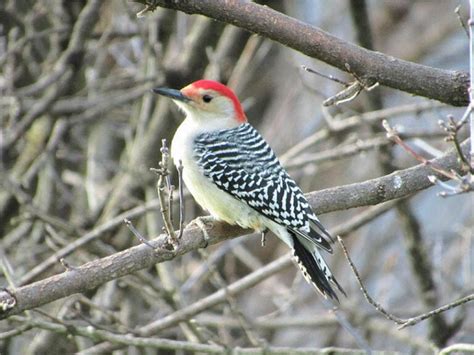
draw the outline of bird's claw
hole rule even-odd
[[[263,230],[261,232],[261,246],[264,247],[266,242],[266,235],[267,229]]]
[[[192,223],[199,227],[202,231],[203,237],[205,243],[203,247],[203,248],[207,248],[209,244],[210,237],[207,231],[207,223],[208,223],[212,222],[213,218],[209,216],[200,216],[202,217],[198,217],[192,221]]]

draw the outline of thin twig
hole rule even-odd
[[[429,312],[420,315],[415,317],[409,318],[404,320],[404,323],[397,329],[402,329],[409,326],[412,326],[420,322],[437,314],[439,314],[474,300],[474,293],[467,296],[454,301]]]
[[[350,83],[348,83],[344,81],[339,79],[332,75],[327,75],[319,72],[315,70],[304,65],[302,65],[301,68],[307,72],[315,74],[329,80],[333,81],[346,87],[350,86]]]
[[[350,257],[346,247],[341,237],[337,235],[337,239],[349,264],[351,269],[354,274],[362,292],[368,303],[372,305],[375,309],[381,313],[388,319],[393,321],[398,324],[403,324],[404,320],[393,315],[386,311],[380,304],[373,300],[367,291],[363,284],[361,280],[360,275],[357,270]]]
[[[469,29],[467,25],[463,19],[461,13],[461,5],[458,5],[455,9],[454,11],[457,16],[458,19],[460,23],[462,28],[463,28],[465,32],[469,39]]]
[[[345,65],[348,72],[356,79],[348,85],[342,90],[334,95],[323,101],[323,106],[327,107],[344,103],[349,102],[356,98],[363,90],[370,91],[379,86],[379,83],[375,81],[373,82],[369,82],[365,80],[352,71],[350,66],[347,62]]]
[[[288,162],[294,157],[295,157],[312,146],[325,140],[330,137],[331,132],[339,132],[353,128],[363,123],[372,123],[391,117],[397,117],[406,114],[412,113],[417,114],[424,111],[436,109],[444,106],[444,104],[429,102],[421,102],[423,103],[418,103],[388,108],[355,115],[345,118],[339,120],[337,116],[331,119],[331,125],[329,129],[327,128],[321,129],[297,144],[280,156],[280,161],[284,164]]]
[[[59,261],[62,266],[63,266],[66,271],[71,271],[75,269],[75,266],[71,265],[65,258],[60,258]]]
[[[152,12],[155,11],[158,5],[158,4],[156,1],[152,0],[145,0],[145,8],[138,12],[136,15],[137,18],[141,18],[145,17],[148,12]],[[138,2],[143,3],[143,1],[135,1]]]
[[[165,229],[168,235],[169,243],[171,245],[176,249],[178,243],[174,229],[171,219],[171,214],[172,212],[169,205],[169,199],[166,198],[166,195],[170,196],[170,191],[171,185],[169,179],[169,170],[168,170],[170,154],[167,145],[166,139],[162,139],[162,147],[160,150],[162,155],[162,159],[159,165],[159,169],[150,169],[154,172],[159,176],[157,184],[157,190],[161,208],[161,212],[164,224]]]
[[[208,260],[210,255],[204,249],[200,249],[199,252],[207,264],[210,271],[213,277],[214,282],[218,288],[224,290],[226,300],[229,306],[231,313],[235,316],[248,339],[253,346],[259,346],[264,347],[267,345],[265,341],[258,336],[255,332],[253,325],[251,323],[240,309],[237,302],[235,298],[228,290],[228,285],[218,271],[214,264],[210,264]]]
[[[178,239],[181,239],[184,229],[185,212],[184,199],[184,190],[183,171],[183,167],[182,162],[183,161],[179,160],[179,164],[177,168],[178,173],[178,177],[179,205],[179,230]]]
[[[409,326],[412,326],[435,315],[439,314],[474,300],[474,294],[472,294],[430,311],[417,316],[406,319],[395,316],[387,311],[371,297],[362,282],[359,274],[353,262],[341,237],[337,235],[337,239],[349,264],[352,271],[367,302],[388,319],[400,325],[399,330]]]
[[[453,141],[454,145],[460,159],[466,169],[473,173],[474,173],[474,166],[470,166],[470,162],[461,149],[459,140],[458,135],[459,130],[462,128],[467,121],[466,119],[469,115],[472,109],[471,105],[469,105],[460,121],[457,123],[452,115],[448,115],[448,124],[441,120],[438,123],[441,128],[447,133],[446,141]]]
[[[387,132],[387,138],[388,138],[396,143],[400,146],[422,164],[430,166],[431,169],[444,176],[449,179],[456,179],[455,175],[437,166],[436,165],[417,153],[408,145],[401,139],[398,133],[395,129],[390,126],[387,120],[383,120],[382,124],[384,128]]]
[[[323,101],[323,106],[327,107],[329,106],[338,105],[344,103],[349,102],[356,98],[364,88],[362,84],[358,81],[354,81],[348,86],[334,95],[330,97]]]
[[[125,218],[124,218],[123,222],[124,222],[131,232],[137,237],[140,242],[148,246],[154,250],[155,249],[153,245],[152,244],[148,242],[148,240],[144,238],[129,219]]]
[[[413,149],[402,140],[395,129],[390,126],[387,120],[384,120],[382,124],[387,132],[387,137],[399,145],[417,160],[423,164],[429,166],[434,171],[444,176],[448,179],[457,182],[454,186],[449,185],[440,181],[436,176],[432,175],[428,176],[429,181],[433,184],[438,184],[447,190],[438,193],[439,196],[444,197],[454,196],[463,193],[469,192],[474,190],[474,176],[470,171],[466,174],[462,176],[452,169],[448,171],[444,169],[415,152]],[[462,148],[458,141],[455,146],[458,156],[463,156]],[[446,128],[451,131],[457,128]],[[452,125],[457,126],[455,122]],[[473,167],[469,167],[470,170]]]
[[[470,80],[468,92],[469,94],[469,104],[470,110],[469,114],[470,128],[470,134],[471,142],[474,141],[474,115],[473,111],[474,99],[474,45],[474,0],[470,0],[469,3],[470,8],[469,29],[469,68]],[[471,143],[470,156],[470,167],[474,167],[474,145]]]
[[[30,282],[39,275],[55,265],[59,259],[63,258],[88,243],[101,237],[108,231],[123,223],[123,220],[140,216],[149,211],[157,209],[159,205],[158,200],[153,200],[143,205],[133,208],[113,218],[93,229],[56,252],[24,275],[20,279],[18,282],[19,285],[24,285]]]

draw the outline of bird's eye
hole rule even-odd
[[[206,94],[205,96],[204,94],[202,98],[205,103],[209,103],[213,98],[212,96]]]

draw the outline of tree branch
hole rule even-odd
[[[153,0],[157,6],[183,11],[189,14],[201,14],[220,21],[226,22],[271,39],[342,70],[348,72],[353,73],[369,85],[376,83],[413,94],[430,98],[456,106],[465,106],[469,104],[468,88],[469,76],[466,72],[442,70],[406,61],[360,47],[340,39],[320,29],[253,2],[238,1],[191,0]],[[139,0],[141,4],[147,0]]]
[[[227,290],[220,289],[209,295],[183,307],[163,317],[135,329],[136,332],[142,336],[148,336],[156,334],[165,329],[174,326],[178,323],[188,321],[200,313],[225,301],[226,295],[230,292],[234,295],[247,289],[280,271],[291,264],[291,257],[289,252],[287,254],[268,264],[259,268],[255,271],[227,286]],[[341,224],[329,232],[334,235],[339,235],[343,237],[353,232],[378,216],[389,210],[394,205],[393,201],[369,208],[342,224]],[[87,349],[89,353],[109,353],[120,348],[120,347],[108,342],[104,342]]]
[[[203,236],[203,230],[192,223],[185,228],[182,238],[177,249],[172,251],[165,249],[167,241],[167,235],[162,235],[150,242],[159,251],[154,251],[146,245],[139,245],[101,259],[95,260],[62,273],[16,289],[0,291],[0,318],[5,318],[11,315],[49,303],[76,293],[95,288],[109,281],[165,261],[199,248],[248,233],[250,231],[216,221],[211,225],[206,225],[207,236]],[[428,176],[434,174],[429,166],[418,165],[413,167],[378,178],[359,183],[332,188],[310,193],[307,196],[313,208],[320,213],[376,204],[386,201],[404,197],[431,186]],[[457,153],[453,149],[445,155],[430,162],[446,169],[458,169]],[[463,142],[462,147],[463,151],[468,151],[470,142]]]
[[[428,178],[429,175],[435,175],[445,181],[447,178],[433,171],[430,166],[430,164],[447,171],[454,169],[460,172],[457,153],[451,149],[448,153],[437,159],[430,160],[428,164],[420,164],[410,168],[394,172],[388,175],[358,183],[351,184],[308,193],[307,196],[308,200],[317,214],[321,214],[351,208],[377,204],[386,201],[407,196],[433,185]],[[465,141],[461,146],[464,153],[469,151],[469,141]]]

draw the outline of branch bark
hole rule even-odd
[[[151,242],[158,250],[152,250],[148,245],[139,245],[101,259],[95,260],[78,267],[40,281],[14,289],[5,290],[0,292],[0,319],[22,312],[86,290],[95,288],[109,281],[132,273],[208,245],[249,233],[249,231],[236,226],[231,226],[222,222],[215,221],[210,225],[206,226],[207,237],[203,235],[203,230],[192,223],[186,227],[177,250],[172,251],[165,249],[167,242],[167,235],[162,235]],[[359,183],[332,188],[310,193],[306,196],[316,212],[322,213],[381,203],[387,201],[408,196],[432,185],[427,176],[435,174],[429,166],[418,165],[413,167],[378,178]],[[429,162],[447,170],[458,169],[457,153],[452,150],[445,155]],[[469,150],[469,142],[464,142],[461,147],[465,152]],[[446,179],[442,175],[439,179]]]
[[[240,1],[186,0],[155,0],[158,6],[177,10],[190,14],[200,14],[224,22],[229,23],[278,42],[314,58],[318,59],[343,71],[354,73],[369,85],[377,82],[382,85],[410,93],[430,98],[456,106],[465,106],[469,104],[468,88],[469,84],[469,74],[464,72],[443,70],[406,61],[360,47],[333,36],[322,30],[264,6],[252,2]],[[140,0],[138,2],[145,3],[145,0]]]

